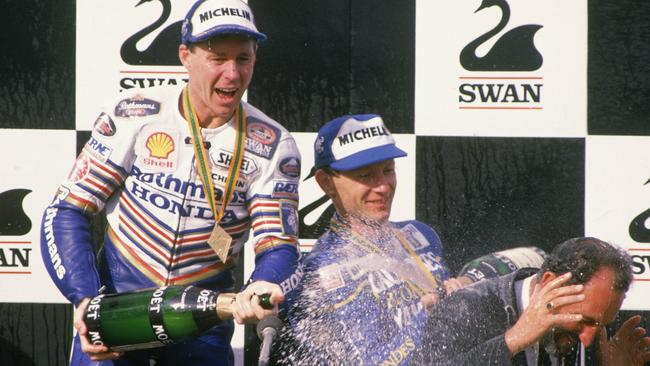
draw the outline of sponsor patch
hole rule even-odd
[[[411,224],[406,224],[401,230],[410,246],[416,251],[429,246],[430,244],[423,235],[415,226]]]
[[[280,200],[280,210],[282,225],[282,230],[284,234],[292,236],[298,236],[298,215],[297,206],[295,202],[286,200]]]
[[[279,129],[271,125],[258,120],[253,117],[247,117],[247,131],[245,145],[246,150],[258,156],[269,159],[273,156],[278,144],[278,138],[281,133]]]
[[[160,103],[156,101],[139,96],[121,100],[115,107],[114,114],[120,117],[139,117],[158,114],[160,111]]]
[[[321,287],[327,292],[340,288],[345,286],[345,282],[337,264],[333,264],[319,269],[319,276]]]
[[[186,136],[184,140],[185,144],[188,145],[193,146],[193,142],[191,137],[187,136]],[[208,151],[211,147],[211,143],[208,141],[203,141],[204,148]]]
[[[294,181],[274,180],[273,183],[273,197],[297,199],[298,195],[298,183]]]
[[[227,181],[228,181],[228,177],[227,173],[225,174],[221,174],[218,172],[213,171],[211,174],[214,184],[224,188]],[[247,190],[249,182],[247,178],[240,176],[234,186],[238,189]]]
[[[114,122],[108,114],[102,112],[98,117],[94,123],[93,126],[94,131],[104,136],[109,137],[115,135],[116,129]]]
[[[296,157],[289,157],[282,160],[279,164],[279,171],[284,175],[288,177],[295,178],[300,178],[301,164],[300,160]]]
[[[269,145],[276,141],[277,137],[277,133],[268,125],[264,123],[260,122],[249,122],[247,128],[247,137],[248,137],[265,145]]]
[[[90,160],[86,152],[82,150],[82,151],[77,158],[73,167],[71,171],[68,176],[68,180],[74,183],[76,183],[84,179],[88,174],[90,170]]]
[[[112,149],[102,143],[98,140],[91,136],[84,149],[84,150],[97,159],[103,162],[106,162],[110,156]]]
[[[166,132],[156,131],[149,134],[145,140],[144,146],[146,150],[142,160],[144,166],[158,170],[174,170],[177,165],[177,158],[176,139]]]
[[[224,169],[224,170],[228,171],[229,165],[232,161],[233,155],[231,152],[219,149],[215,151],[210,151],[210,156],[212,161],[214,165]],[[252,175],[258,171],[258,167],[254,159],[244,157],[242,161],[240,171],[240,175],[248,176]]]

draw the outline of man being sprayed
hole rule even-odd
[[[269,293],[275,306],[284,299],[279,283],[294,271],[297,260],[297,190],[300,173],[300,155],[291,135],[283,126],[241,99],[252,79],[258,43],[267,37],[256,29],[251,8],[242,0],[197,0],[184,19],[178,55],[189,76],[188,85],[145,89],[122,95],[99,114],[90,139],[78,157],[72,172],[45,213],[42,236],[43,260],[60,291],[75,305],[74,325],[77,332],[70,364],[138,365],[233,365],[234,358],[230,343],[234,328],[233,321],[223,322],[198,338],[152,350],[131,351],[121,354],[89,339],[89,327],[82,317],[88,302],[104,288],[106,293],[118,293],[169,285],[193,285],[221,292],[234,292],[233,266],[250,233],[255,253],[255,269],[246,288],[236,295],[233,314],[238,323],[254,322],[273,312],[260,307],[258,294]],[[90,218],[102,211],[106,212],[108,222],[102,251],[96,259],[91,238]]]
[[[597,364],[607,366],[629,365],[640,366],[650,361],[649,337],[645,337],[646,331],[640,327],[641,316],[632,316],[622,325],[613,337],[609,338],[604,326],[613,322],[632,281],[631,257],[621,248],[592,237],[570,239],[559,245],[549,254],[539,270],[528,268],[519,270],[507,275],[486,280],[459,290],[444,299],[432,311],[427,324],[423,346],[414,358],[414,364],[459,366],[464,365],[575,365],[580,344],[585,347],[596,345]]]
[[[418,346],[422,327],[425,322],[427,305],[437,302],[440,290],[450,275],[442,258],[441,243],[435,231],[419,221],[388,222],[397,182],[394,159],[408,155],[395,145],[395,140],[378,115],[352,115],[334,119],[321,128],[314,146],[315,165],[312,171],[318,184],[331,199],[336,209],[328,230],[317,242],[313,251],[304,260],[302,283],[286,297],[289,304],[288,316],[295,338],[292,349],[279,350],[276,356],[291,364],[358,364],[391,365],[407,363],[413,350]]]

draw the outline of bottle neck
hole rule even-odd
[[[218,318],[223,321],[233,319],[233,302],[234,304],[236,293],[220,293],[217,298],[216,303],[216,310]]]

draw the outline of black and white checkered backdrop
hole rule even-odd
[[[640,0],[618,1],[502,0],[477,12],[482,0],[357,0],[337,1],[250,0],[259,27],[270,39],[260,46],[254,79],[246,98],[293,132],[303,154],[303,171],[311,167],[313,134],[325,121],[348,113],[378,113],[410,155],[398,164],[398,191],[393,219],[415,218],[431,225],[440,233],[448,263],[454,272],[469,259],[492,251],[526,244],[547,249],[571,236],[594,235],[626,247],[634,257],[636,280],[624,306],[630,310],[649,310],[650,244],[650,103],[650,3]],[[178,41],[171,41],[191,0],[120,0],[107,3],[99,0],[47,2],[29,0],[3,3],[0,63],[0,223],[0,365],[62,365],[68,361],[72,309],[52,286],[42,266],[39,242],[40,216],[88,135],[102,98],[128,88],[183,82],[185,75],[174,57]],[[322,231],[331,209],[311,179],[301,184],[301,233],[306,249]],[[233,342],[240,364],[254,362],[252,333],[239,330]],[[250,270],[250,254],[239,280]],[[94,229],[102,231],[102,219],[98,219]]]

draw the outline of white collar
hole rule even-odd
[[[533,278],[537,275],[533,275],[524,279],[515,282],[515,292],[518,311],[520,316],[528,306],[530,302],[530,294],[531,286]],[[538,361],[539,349],[539,342],[536,342],[525,349],[526,358],[528,366],[536,366]]]

